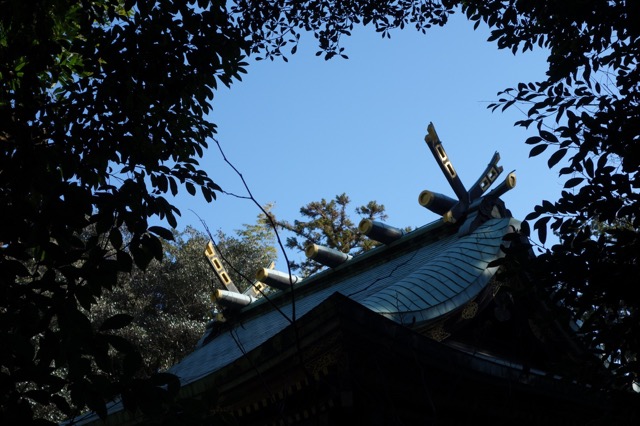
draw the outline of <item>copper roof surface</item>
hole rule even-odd
[[[470,234],[462,236],[452,232],[435,241],[429,241],[430,230],[413,232],[389,247],[382,247],[340,266],[304,280],[293,288],[293,301],[285,294],[243,310],[215,337],[203,340],[203,344],[168,371],[179,377],[183,386],[214,373],[263,343],[290,324],[294,305],[297,317],[299,318],[337,292],[366,307],[399,323],[420,325],[459,308],[474,298],[486,287],[497,268],[487,268],[488,263],[502,256],[500,245],[505,234],[512,231],[517,222],[510,218],[490,219]],[[416,240],[426,240],[426,244],[415,246]],[[413,246],[408,250],[403,250],[404,246]]]

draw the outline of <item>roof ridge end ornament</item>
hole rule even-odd
[[[503,171],[503,167],[498,165],[500,154],[496,151],[483,172],[468,191],[462,183],[435,130],[434,124],[430,122],[427,128],[427,134],[424,139],[458,199],[456,200],[445,195],[426,190],[421,192],[419,196],[419,203],[424,207],[442,216],[444,222],[455,223],[469,212],[472,206],[477,206],[483,195]],[[500,186],[488,194],[497,198],[515,186],[515,175],[512,171]]]
[[[379,221],[375,221],[364,217],[358,225],[359,232],[374,240],[384,244],[388,244],[400,238],[406,234],[404,230],[384,223]]]
[[[482,198],[498,198],[515,187],[516,185],[516,179],[515,170],[509,173],[499,185],[487,193],[484,197],[480,197],[471,204],[470,208],[474,208],[476,206],[481,202]]]
[[[257,299],[249,295],[231,291],[219,289],[215,289],[212,295],[212,300],[216,303],[226,308],[233,310],[238,310],[254,302]]]
[[[432,211],[433,212],[442,216],[449,211],[457,202],[456,200],[447,196],[446,195],[427,190],[423,190],[419,195],[418,200],[420,205]]]
[[[435,130],[433,123],[429,123],[427,130],[427,134],[424,139],[453,190],[457,197],[459,202],[469,204],[469,195],[445,151],[441,141]]]
[[[333,248],[328,247],[315,244],[311,244],[305,248],[305,255],[310,259],[332,268],[340,265],[353,258],[353,256]]]
[[[265,289],[266,291],[267,284],[258,279],[256,279],[253,284],[247,287],[243,293],[243,294],[251,296],[257,299],[263,297]],[[269,264],[268,269],[272,269],[275,267],[275,263],[273,261]]]
[[[204,254],[208,261],[215,274],[220,281],[225,287],[230,292],[240,293],[239,291],[231,279],[223,264],[219,255],[216,250],[212,241],[209,241],[205,247]]]
[[[274,288],[281,290],[286,290],[290,289],[292,285],[297,283],[303,279],[298,276],[273,269],[274,268],[262,268],[256,272],[256,279],[261,282],[263,282],[267,285]]]

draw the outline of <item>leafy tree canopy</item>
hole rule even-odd
[[[203,335],[207,322],[211,320],[212,303],[211,294],[214,289],[223,287],[217,280],[204,255],[204,250],[210,239],[209,235],[190,227],[180,232],[173,230],[174,237],[172,241],[163,240],[164,261],[153,260],[145,270],[134,268],[133,272],[120,277],[119,285],[103,295],[90,313],[91,318],[98,324],[117,314],[126,313],[133,317],[133,322],[119,333],[140,348],[148,374],[167,369],[193,350],[197,342]],[[269,265],[276,257],[273,229],[267,224],[261,213],[256,224],[246,224],[233,235],[228,235],[221,230],[216,233],[218,249],[228,264],[228,271],[241,292],[254,281],[247,281],[247,277],[253,277],[258,269]]]
[[[578,319],[582,332],[590,347],[600,355],[613,375],[615,384],[627,389],[640,370],[637,359],[640,343],[636,336],[640,335],[640,300],[637,289],[640,246],[640,201],[638,175],[638,148],[640,116],[639,77],[640,32],[635,24],[640,17],[640,4],[629,1],[519,2],[512,7],[475,6],[474,13],[483,17],[494,28],[491,38],[497,40],[499,46],[515,49],[520,46],[526,49],[538,44],[551,50],[546,81],[518,85],[503,92],[503,96],[492,108],[508,108],[515,104],[528,107],[527,118],[515,124],[526,127],[535,126],[537,133],[525,142],[532,146],[530,156],[540,155],[551,146],[548,167],[563,164],[558,173],[566,178],[560,200],[543,200],[526,219],[535,221],[533,227],[540,242],[545,243],[548,228],[559,236],[561,243],[542,251],[530,268],[533,277]]]
[[[309,244],[316,244],[336,249],[344,253],[356,254],[371,249],[378,244],[374,241],[369,239],[358,231],[358,223],[354,223],[349,215],[348,208],[350,201],[349,197],[343,193],[328,201],[324,198],[319,201],[311,202],[301,208],[300,213],[307,221],[296,220],[292,223],[285,221],[278,221],[277,225],[286,230],[293,232],[295,236],[288,237],[286,241],[286,247],[300,251],[304,251]],[[362,219],[378,220],[383,221],[387,218],[384,205],[379,204],[375,201],[370,201],[365,205],[355,207],[355,213]],[[298,271],[304,276],[310,275],[322,269],[321,265],[309,258],[299,263],[295,261],[290,261],[291,271]]]
[[[182,231],[173,230],[173,240],[162,240],[164,256],[162,261],[152,260],[145,270],[134,267],[130,274],[123,274],[119,277],[118,285],[106,291],[87,314],[94,326],[104,324],[108,321],[121,321],[125,326],[116,330],[114,334],[125,339],[139,351],[142,357],[142,371],[136,374],[142,377],[165,371],[195,349],[197,343],[204,334],[207,323],[211,320],[214,308],[211,298],[213,289],[221,286],[203,254],[210,236],[189,226]],[[228,271],[241,290],[253,282],[245,277],[252,277],[258,269],[275,260],[274,231],[260,214],[255,224],[246,224],[232,236],[220,231],[216,232],[217,247],[229,264]],[[38,407],[37,413],[43,417],[57,421],[65,419],[54,406]],[[72,405],[71,395],[65,390],[60,394]]]
[[[216,87],[240,79],[246,55],[272,59],[294,51],[301,31],[313,32],[326,59],[345,54],[339,42],[357,25],[371,25],[385,37],[395,28],[414,27],[423,32],[433,25],[445,25],[449,14],[460,10],[476,25],[487,24],[498,47],[518,52],[540,46],[550,50],[548,79],[507,89],[494,107],[502,110],[518,103],[531,105],[522,126],[535,126],[539,134],[528,140],[534,156],[553,146],[549,167],[568,159],[560,174],[568,178],[561,200],[542,202],[529,218],[543,243],[548,226],[561,235],[561,244],[541,256],[548,286],[556,285],[556,296],[578,316],[594,311],[582,329],[624,380],[638,372],[638,298],[634,278],[638,276],[638,133],[639,125],[638,67],[640,6],[635,1],[577,0],[366,1],[292,0],[173,1],[163,0],[43,0],[35,7],[27,2],[0,0],[0,205],[0,275],[3,286],[0,301],[1,338],[6,343],[0,351],[0,420],[30,419],[33,403],[56,404],[73,414],[56,395],[61,386],[71,386],[74,403],[104,414],[104,398],[117,393],[127,394],[129,409],[144,402],[136,397],[153,392],[175,392],[175,380],[163,375],[150,382],[134,379],[140,355],[110,333],[126,323],[116,316],[95,333],[82,310],[91,308],[104,289],[114,288],[121,272],[129,272],[134,264],[143,269],[164,254],[160,237],[171,238],[171,231],[148,223],[148,218],[159,217],[175,228],[178,211],[165,197],[183,189],[212,201],[219,187],[196,163],[216,129],[203,117],[211,108]],[[614,229],[604,238],[592,238],[589,222],[613,223],[624,219],[632,228]],[[99,235],[84,241],[80,235],[91,224]],[[110,348],[121,354],[128,362],[112,364]],[[126,243],[120,228],[124,225],[132,234]],[[92,361],[103,373],[93,374]]]
[[[139,381],[134,374],[140,365],[141,354],[110,332],[126,325],[124,321],[108,320],[95,333],[83,310],[89,310],[103,290],[114,288],[120,272],[130,272],[134,264],[143,269],[164,255],[160,236],[169,239],[173,236],[167,229],[147,224],[154,215],[176,227],[177,210],[164,196],[176,194],[180,185],[193,195],[198,187],[206,199],[212,200],[218,187],[196,164],[216,127],[203,119],[218,82],[228,85],[240,75],[246,43],[220,3],[199,10],[185,2],[109,1],[42,1],[37,6],[16,1],[0,2],[0,146],[0,203],[3,207],[0,216],[0,271],[3,291],[0,297],[1,333],[6,345],[0,350],[2,422],[21,423],[31,418],[32,404],[57,404],[66,414],[74,414],[57,393],[64,387],[70,387],[75,407],[87,406],[104,416],[106,398],[117,393],[130,396],[125,400],[131,409],[145,402],[138,397],[153,392],[174,393],[176,380],[161,375],[150,381]],[[83,241],[82,231],[91,224],[98,235]],[[125,363],[113,363],[111,348],[125,355]],[[120,228],[124,225],[131,234],[126,243]],[[98,365],[100,373],[93,371],[92,362]]]

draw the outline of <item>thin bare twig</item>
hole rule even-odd
[[[273,218],[255,198],[242,174],[227,158],[218,140],[213,138],[225,162],[231,167],[241,180],[248,194],[248,197],[260,210],[264,214],[270,225],[273,229],[279,246],[284,256],[290,278],[291,290],[292,316],[291,321],[295,322],[296,318],[295,299],[294,295],[292,275],[288,257],[278,231],[277,226]]]

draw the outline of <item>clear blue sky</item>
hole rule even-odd
[[[499,151],[504,171],[499,180],[515,169],[518,186],[502,198],[515,217],[522,219],[542,199],[556,200],[562,187],[555,171],[546,167],[547,154],[528,159],[529,147],[523,141],[535,132],[514,127],[512,123],[527,116],[515,107],[505,113],[488,111],[487,104],[497,99],[497,92],[518,83],[543,80],[546,69],[546,53],[541,50],[515,56],[485,41],[489,33],[482,25],[477,31],[461,16],[457,16],[444,28],[434,28],[425,35],[411,29],[392,32],[392,39],[384,39],[371,28],[359,29],[343,41],[349,60],[337,58],[327,61],[314,55],[317,49],[314,37],[303,37],[296,54],[288,56],[289,61],[251,61],[243,80],[217,92],[210,120],[218,125],[218,138],[228,158],[243,175],[256,199],[262,204],[274,202],[277,217],[292,221],[299,218],[299,208],[309,202],[347,192],[355,207],[373,199],[385,205],[391,225],[419,227],[439,218],[418,204],[417,196],[424,188],[454,196],[424,141],[427,125],[432,121],[464,185],[469,187],[483,170],[495,151]],[[198,214],[213,232],[218,229],[231,233],[246,223],[253,223],[259,210],[249,201],[222,195],[211,204],[186,194],[174,200],[182,213],[178,228],[190,225],[203,230]],[[246,196],[240,178],[224,163],[215,143],[211,144],[200,164],[224,190]]]

